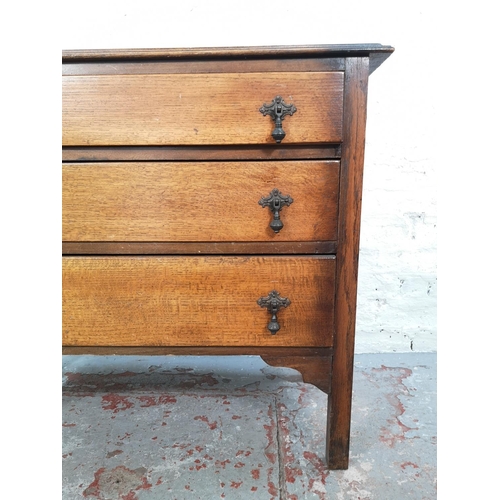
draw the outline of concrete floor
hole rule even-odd
[[[430,500],[436,497],[436,355],[427,353],[365,354],[356,356],[351,441],[351,465],[348,471],[327,471],[324,466],[326,395],[313,386],[303,383],[299,373],[291,369],[269,367],[258,357],[215,357],[63,356],[63,500],[88,498],[96,500],[269,499],[401,500],[406,499]]]

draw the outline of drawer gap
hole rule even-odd
[[[337,253],[337,241],[319,241],[317,242],[251,242],[247,243],[241,242],[237,243],[227,242],[191,242],[185,243],[159,242],[62,242],[62,255],[199,255],[273,255],[277,254],[290,255],[333,255]]]
[[[137,146],[133,147],[127,146],[105,147],[64,147],[62,151],[62,162],[101,162],[124,161],[142,161],[146,162],[163,161],[246,161],[250,160],[277,161],[289,159],[341,159],[341,144],[317,144],[319,145],[270,147],[254,146],[222,147],[212,146],[200,147],[178,146]]]

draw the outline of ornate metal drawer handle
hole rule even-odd
[[[262,297],[257,300],[257,304],[261,307],[268,309],[272,316],[270,321],[267,326],[268,330],[274,335],[280,330],[280,326],[277,320],[277,314],[278,310],[282,307],[288,307],[291,303],[289,299],[285,297],[280,297],[280,293],[275,290],[272,290],[267,297]]]
[[[276,96],[269,105],[264,103],[259,111],[265,116],[269,114],[275,123],[275,128],[271,134],[277,143],[281,143],[286,134],[282,127],[282,121],[286,115],[293,115],[298,109],[292,104],[289,105],[285,104],[281,96]]]
[[[283,196],[279,190],[275,188],[271,192],[268,197],[264,197],[258,202],[263,208],[268,206],[273,214],[273,219],[270,225],[271,229],[277,234],[283,227],[283,223],[280,219],[280,215],[279,213],[284,205],[289,206],[294,201],[289,195]]]

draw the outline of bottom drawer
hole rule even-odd
[[[253,257],[63,257],[63,345],[68,346],[292,346],[331,347],[333,343],[333,305],[335,270],[335,256]],[[278,332],[273,335],[268,328],[272,313],[257,303],[259,298],[268,296],[273,289],[291,302],[277,311]]]

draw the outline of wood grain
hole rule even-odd
[[[281,95],[287,104],[294,103],[298,110],[294,115],[285,117],[283,127],[287,134],[283,142],[287,144],[299,143],[340,142],[342,135],[343,72],[269,73],[110,75],[82,76],[63,76],[62,116],[63,146],[170,145],[276,144],[271,136],[274,124],[270,117],[261,115],[259,108],[265,103],[270,103],[275,96]]]
[[[356,314],[357,282],[362,190],[367,96],[369,65],[368,58],[347,58],[346,63],[345,123],[339,205],[338,271],[335,298],[335,348],[333,357],[332,390],[328,403],[327,456],[329,469],[347,469],[349,462],[349,451],[352,387]]]
[[[333,343],[333,302],[335,267],[335,258],[331,256],[296,257],[63,257],[63,346],[276,346],[331,347]],[[267,310],[258,306],[257,301],[274,289],[291,301],[290,307],[278,311],[278,319],[282,329],[272,336],[266,328],[271,316]]]
[[[212,163],[204,162],[182,163],[120,163],[64,164],[62,205],[63,219],[62,232],[64,241],[148,241],[190,242],[232,241],[330,241],[336,239],[339,161],[297,161],[293,162],[274,162],[271,168],[266,162]],[[270,210],[259,205],[258,200],[269,195],[274,187],[293,198],[293,203],[280,211],[284,227],[279,233],[274,233],[269,226],[273,216]]]

